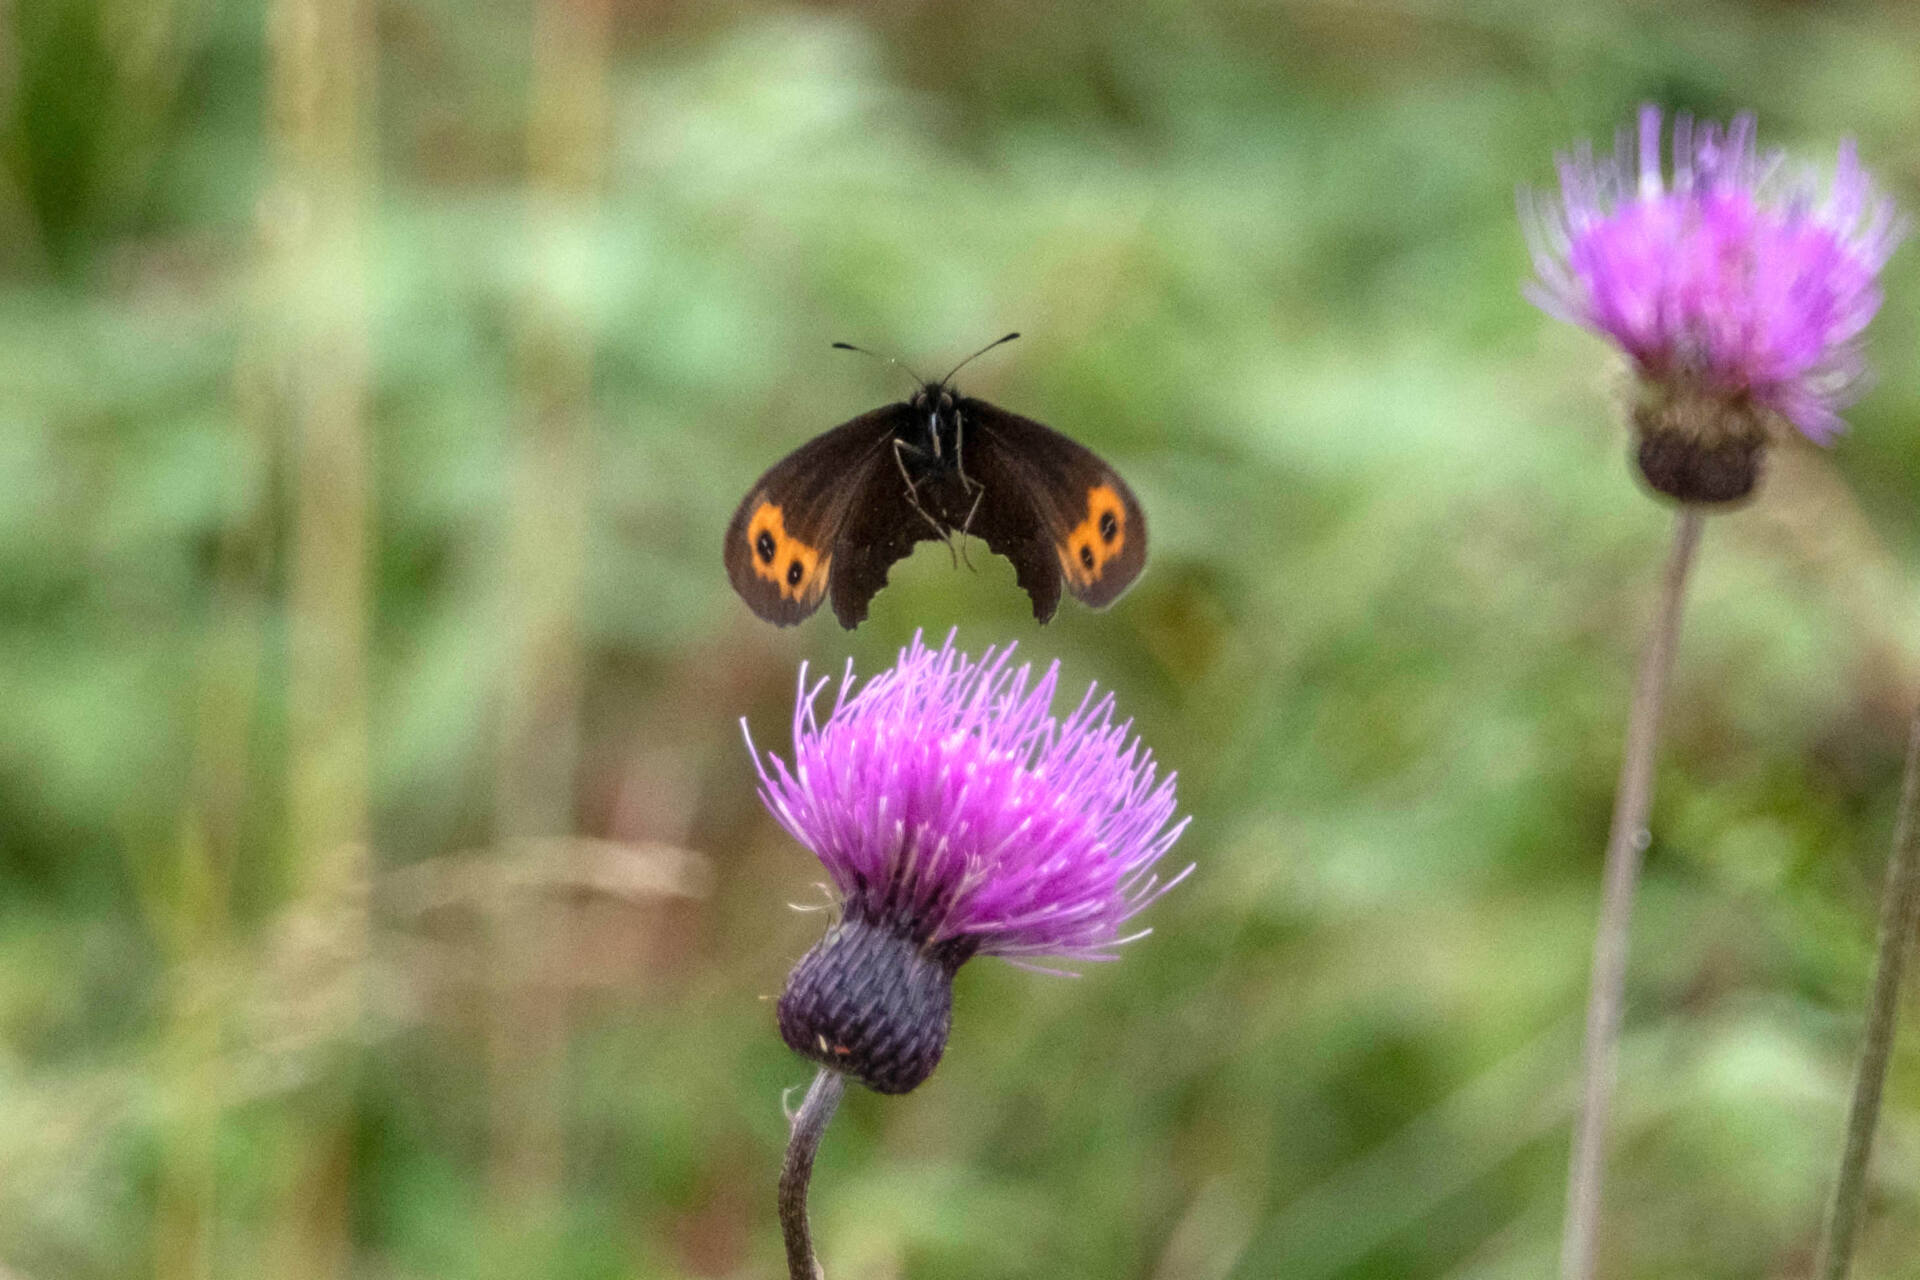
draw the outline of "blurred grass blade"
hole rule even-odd
[[[268,284],[265,305],[292,495],[288,585],[289,883],[297,912],[328,920],[338,936],[329,940],[352,974],[364,971],[368,942],[368,577],[373,525],[366,426],[367,376],[364,117],[372,103],[371,9],[358,0],[274,0],[268,18],[272,183],[259,208],[259,232]],[[304,1113],[291,1118],[289,1165],[269,1246],[273,1273],[294,1280],[347,1275],[353,1264],[349,1217],[352,1117],[351,1072],[329,1076]],[[350,1033],[359,1014],[346,1009],[342,1030]]]
[[[607,153],[610,0],[540,0],[534,7],[530,115],[527,130],[527,237],[533,273],[520,290],[518,325],[519,408],[511,451],[507,546],[500,581],[501,617],[506,621],[501,728],[494,795],[496,836],[503,846],[572,833],[582,680],[581,621],[588,515],[591,503],[593,321],[582,303],[593,290],[592,246]],[[490,1191],[509,1236],[557,1208],[563,1168],[564,1065],[570,1021],[564,976],[550,971],[557,962],[554,903],[539,895],[503,893],[491,918],[499,936],[499,986],[492,1006]]]

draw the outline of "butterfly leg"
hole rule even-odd
[[[972,491],[973,497],[966,517],[958,530],[961,535],[960,556],[971,572],[974,568],[967,557],[966,540],[986,490],[984,485],[967,477],[962,471],[961,476],[964,487]]]
[[[964,465],[964,443],[966,436],[966,419],[957,417],[954,439],[955,469],[962,483],[963,492],[971,492],[973,496],[967,515],[960,527],[960,557],[967,565],[969,571],[974,571],[967,553],[966,539],[985,491],[985,486],[968,475]]]
[[[896,437],[893,443],[895,460],[905,483],[908,502],[932,528],[936,537],[948,546],[950,554],[954,554],[957,568],[958,557],[954,550],[951,532],[930,514],[918,499],[917,488],[903,458],[906,451],[920,452]]]

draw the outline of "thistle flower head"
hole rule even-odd
[[[1186,874],[1162,881],[1153,869],[1185,828],[1175,821],[1174,776],[1162,776],[1127,722],[1113,723],[1113,699],[1090,690],[1063,720],[1053,714],[1059,664],[1035,678],[1029,666],[1012,667],[1010,647],[972,659],[948,642],[932,651],[916,636],[895,667],[857,688],[849,668],[825,724],[815,714],[825,680],[811,684],[803,667],[791,762],[754,751],[763,801],[788,831],[821,859],[842,901],[843,917],[795,971],[779,1006],[783,1034],[795,1049],[891,1093],[910,1088],[933,1069],[945,1040],[952,972],[976,954],[1107,959],[1121,942],[1125,924]]]
[[[1611,157],[1597,161],[1586,144],[1559,158],[1559,201],[1523,191],[1520,205],[1537,275],[1525,292],[1541,309],[1611,339],[1630,357],[1648,392],[1634,419],[1642,434],[1641,466],[1648,470],[1647,436],[1656,437],[1650,481],[1683,500],[1716,501],[1743,496],[1751,487],[1769,425],[1783,420],[1817,443],[1828,443],[1845,427],[1838,412],[1858,397],[1867,372],[1859,339],[1882,300],[1877,275],[1904,232],[1904,224],[1859,165],[1852,142],[1842,143],[1830,183],[1787,168],[1780,153],[1756,149],[1754,117],[1741,115],[1727,128],[1677,115],[1671,131],[1671,174],[1662,171],[1662,112],[1651,104],[1640,111],[1637,142],[1623,129]]]

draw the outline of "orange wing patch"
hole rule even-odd
[[[1109,485],[1099,484],[1087,490],[1087,517],[1069,532],[1057,549],[1062,569],[1069,581],[1082,588],[1089,586],[1102,576],[1106,564],[1120,554],[1126,543],[1127,521],[1125,508],[1117,491]]]
[[[755,508],[745,530],[754,574],[777,587],[783,599],[798,601],[816,601],[826,588],[832,557],[786,533],[782,506],[762,500]]]

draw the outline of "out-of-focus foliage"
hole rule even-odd
[[[1022,647],[1112,688],[1182,784],[1196,876],[1153,910],[1154,936],[1075,982],[982,962],[963,970],[948,1061],[906,1099],[853,1096],[821,1156],[815,1221],[835,1277],[1538,1278],[1553,1261],[1591,918],[1628,682],[1670,517],[1629,479],[1609,353],[1524,305],[1515,186],[1550,183],[1554,150],[1610,131],[1643,99],[1718,116],[1756,108],[1765,139],[1826,163],[1844,133],[1910,209],[1920,208],[1920,26],[1898,5],[1212,3],[825,7],[617,2],[35,0],[0,12],[0,1273],[29,1280],[270,1275],[768,1277],[782,1273],[772,1209],[785,1090],[809,1075],[773,1034],[767,1000],[819,929],[817,866],[758,809],[737,720],[778,743],[800,659],[873,671],[916,628]],[[1920,252],[1896,257],[1872,343],[1883,378],[1832,455],[1782,451],[1758,503],[1711,523],[1677,676],[1635,948],[1605,1251],[1615,1277],[1803,1275],[1837,1147],[1918,644]],[[746,484],[783,450],[902,389],[891,369],[827,349],[845,338],[933,369],[1012,327],[1028,336],[966,370],[967,389],[1051,422],[1111,456],[1151,513],[1154,562],[1118,607],[1034,628],[1005,561],[923,545],[851,636],[824,619],[776,633],[726,588],[718,535]],[[1896,1059],[1861,1277],[1905,1275],[1920,1244],[1920,1036]]]

